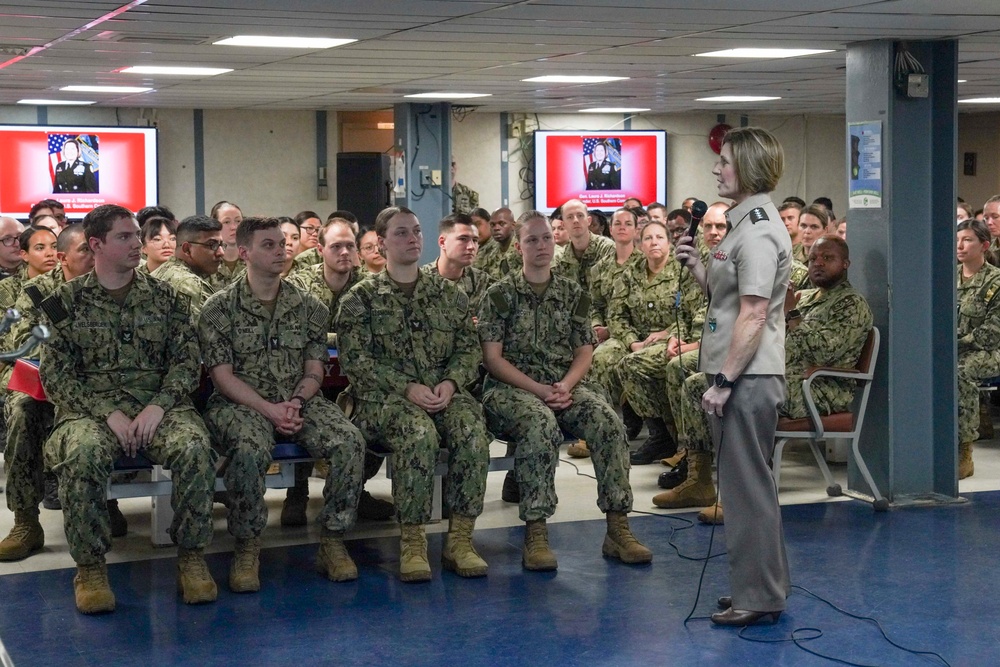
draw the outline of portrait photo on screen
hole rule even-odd
[[[53,193],[99,193],[99,137],[95,134],[76,134],[48,133],[49,170]]]
[[[583,156],[587,190],[620,190],[622,179],[622,166],[621,139],[614,137],[584,137],[583,142]]]

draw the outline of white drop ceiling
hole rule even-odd
[[[465,103],[488,111],[567,112],[594,106],[648,107],[655,112],[706,111],[765,111],[778,114],[841,112],[844,106],[846,45],[876,39],[921,40],[958,39],[960,44],[959,97],[1000,97],[1000,0],[524,0],[518,1],[412,0],[115,0],[11,0],[0,3],[0,104],[11,104],[22,98],[91,99],[103,106],[162,108],[244,108],[372,110],[402,102],[405,94],[446,90],[492,94]],[[321,51],[213,46],[213,41],[240,34],[356,38],[354,44]],[[695,59],[694,53],[742,46],[770,46],[835,49],[832,53],[783,60]],[[130,65],[179,65],[233,68],[233,72],[214,77],[148,76],[115,72]],[[626,81],[585,85],[524,83],[522,79],[547,74],[599,74],[631,77]],[[66,93],[58,89],[72,84],[149,85],[155,91],[130,95]],[[779,101],[733,105],[695,101],[700,97],[741,94],[781,96]],[[4,47],[35,49],[22,59],[3,53]]]

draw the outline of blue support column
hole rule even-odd
[[[437,259],[438,222],[452,211],[450,166],[451,162],[451,105],[447,103],[430,104],[400,104],[394,106],[394,119],[397,147],[401,147],[405,153],[406,176],[406,195],[396,197],[396,204],[408,207],[415,212],[420,221],[424,240],[421,264]],[[423,174],[430,174],[437,170],[441,173],[441,186],[421,183]]]
[[[847,62],[847,122],[881,121],[882,136],[882,208],[850,208],[848,237],[851,253],[850,281],[867,297],[883,337],[861,449],[881,492],[897,505],[920,499],[948,500],[957,496],[957,468],[955,238],[957,115],[957,41],[909,42],[904,46],[929,73],[929,97],[908,98],[894,87],[894,59],[900,44],[891,40],[849,44]],[[852,463],[849,472],[849,488],[864,492],[869,491]],[[849,144],[847,168],[851,169]]]

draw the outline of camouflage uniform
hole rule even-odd
[[[963,282],[961,264],[957,268],[958,311],[957,334],[959,402],[958,407],[959,443],[973,443],[978,437],[979,415],[979,399],[978,386],[981,379],[1000,375],[1000,285],[1000,269],[986,263],[974,276]]]
[[[45,462],[59,478],[59,495],[63,507],[65,531],[71,554],[79,565],[100,564],[111,545],[110,523],[105,503],[105,484],[123,449],[105,421],[117,409],[133,420],[147,405],[156,404],[166,412],[143,455],[172,470],[173,490],[171,502],[175,515],[168,534],[179,545],[187,549],[201,549],[210,542],[213,530],[211,513],[216,461],[204,423],[188,397],[197,386],[200,374],[198,345],[189,312],[189,299],[166,284],[136,271],[123,307],[118,305],[99,283],[93,271],[61,286],[42,306],[54,329],[52,339],[42,348],[40,374],[49,398],[55,406],[55,428],[44,447]]]
[[[798,291],[804,289],[810,289],[813,287],[809,279],[808,272],[808,266],[805,264],[796,260],[792,260],[790,267],[790,277],[789,281],[794,290]]]
[[[475,262],[474,266],[487,274],[494,280],[500,280],[511,273],[520,272],[523,266],[523,259],[517,250],[513,235],[506,250],[501,247],[499,243],[494,240],[480,249]]]
[[[572,390],[573,404],[556,413],[531,393],[488,377],[485,384],[483,404],[490,430],[509,438],[515,450],[515,473],[520,489],[519,517],[525,521],[546,519],[554,513],[558,501],[555,490],[554,478],[559,446],[563,440],[562,430],[587,442],[593,462],[598,486],[598,507],[605,512],[629,512],[632,506],[632,492],[628,480],[629,462],[624,426],[599,388],[582,382]],[[479,312],[478,329],[481,342],[502,342],[504,358],[533,380],[547,385],[561,380],[570,368],[575,350],[596,341],[591,327],[589,297],[571,280],[555,275],[543,295],[538,298],[520,273],[491,286]]]
[[[290,276],[298,272],[311,266],[323,264],[323,258],[317,247],[313,247],[302,252],[294,258],[290,272]]]
[[[553,264],[553,273],[563,276],[580,285],[590,295],[590,288],[591,270],[598,262],[608,257],[615,257],[615,243],[609,238],[590,233],[589,243],[582,257],[577,258],[572,242],[566,244],[564,251]]]
[[[474,315],[478,313],[479,307],[488,288],[494,281],[488,273],[473,266],[464,268],[462,277],[457,281],[452,281],[469,298],[469,312]],[[440,275],[436,260],[423,266],[421,270],[432,275]]]
[[[795,329],[787,332],[785,342],[785,373],[788,398],[779,409],[780,416],[798,419],[807,416],[802,387],[803,376],[809,368],[823,366],[854,368],[873,323],[872,313],[865,299],[845,280],[829,290],[817,289],[804,292],[797,307],[803,317]],[[701,397],[709,387],[705,373],[696,373],[683,381],[684,402],[681,406],[681,422],[684,426],[687,446],[695,450],[708,450],[712,447],[706,417],[701,408]],[[826,415],[849,410],[854,395],[854,384],[850,379],[818,378],[812,384],[812,393],[820,415]]]
[[[204,418],[217,449],[229,460],[223,477],[230,496],[229,532],[242,541],[259,536],[267,523],[267,507],[264,500],[265,476],[272,460],[271,452],[276,440],[294,442],[305,448],[312,457],[329,460],[330,470],[324,488],[324,507],[316,521],[327,530],[341,533],[354,525],[360,488],[365,441],[336,405],[318,393],[303,404],[300,414],[305,422],[301,430],[292,435],[278,434],[270,420],[254,409],[228,400],[217,389],[209,399]],[[198,320],[198,335],[206,368],[231,364],[234,375],[271,403],[289,400],[303,374],[306,360],[328,361],[326,337],[330,314],[324,303],[282,280],[273,314],[251,293],[247,276],[209,299]]]
[[[26,271],[26,263],[22,261],[18,265],[14,270],[8,270],[0,267],[0,281],[6,280],[6,279],[19,274],[19,273],[24,274]]]
[[[50,402],[37,400],[26,394],[15,391],[5,392],[12,370],[12,365],[5,367],[0,377],[6,396],[3,406],[7,435],[4,463],[7,479],[6,485],[7,505],[12,511],[35,510],[43,499],[44,491],[42,450],[53,424],[54,408]],[[25,283],[14,306],[22,315],[22,319],[13,325],[3,344],[4,349],[16,349],[28,339],[32,328],[41,320],[36,306],[65,282],[63,268],[58,267]]]
[[[476,191],[461,183],[454,182],[451,195],[453,204],[452,212],[469,214],[475,209],[479,207],[479,195]]]
[[[301,271],[293,272],[288,278],[288,282],[315,297],[329,309],[329,317],[325,326],[327,347],[337,347],[337,337],[334,325],[334,319],[341,299],[354,285],[364,277],[360,268],[353,268],[344,289],[335,294],[329,287],[324,276],[324,263],[304,267]]]
[[[803,244],[800,242],[794,244],[792,247],[792,259],[802,264],[808,264],[808,255]]]
[[[641,261],[621,275],[616,283],[611,311],[611,333],[628,349],[654,331],[668,330],[669,334],[685,342],[697,342],[700,338],[706,304],[701,288],[682,268],[676,261],[669,261],[656,277],[648,278],[647,261]],[[636,352],[630,352],[623,357],[616,368],[626,398],[637,414],[645,418],[661,418],[669,425],[675,424],[667,394],[666,379],[666,358],[667,340],[663,339]]]
[[[803,317],[794,329],[787,332],[785,342],[785,372],[788,397],[778,412],[785,417],[802,418],[807,416],[801,382],[807,370],[813,367],[830,367],[853,368],[857,362],[872,326],[873,316],[865,299],[846,279],[829,290],[816,289],[803,292],[797,307]],[[848,379],[818,378],[811,384],[812,394],[821,416],[848,410],[853,400],[855,383]]]
[[[615,281],[628,266],[643,259],[642,253],[636,250],[624,264],[618,265],[615,253],[601,260],[590,270],[591,300],[591,322],[593,327],[601,326],[609,327],[609,306]],[[616,370],[616,365],[629,351],[617,339],[609,338],[595,347],[592,364],[590,378],[606,390],[614,405],[621,404],[621,385]]]
[[[209,278],[209,282],[214,288],[216,292],[234,283],[246,273],[246,268],[245,264],[242,260],[238,260],[235,266],[231,268],[227,265],[225,261],[221,262],[218,271]]]
[[[477,376],[482,351],[477,343],[467,296],[448,280],[419,271],[414,293],[408,298],[385,271],[357,284],[342,300],[336,320],[341,367],[352,383],[349,390],[357,403],[354,421],[369,442],[382,444],[393,452],[393,494],[400,524],[424,524],[430,520],[434,470],[441,446],[449,449],[448,470],[445,480],[445,502],[453,514],[475,518],[482,512],[489,458],[489,442],[481,406],[465,389]],[[419,383],[432,388],[446,380],[452,380],[458,388],[447,408],[431,415],[404,397],[408,383]]]
[[[16,271],[0,281],[0,310],[5,311],[14,306],[22,288],[23,284],[29,280],[27,273],[27,263],[22,263]]]
[[[171,284],[176,290],[190,298],[192,319],[196,321],[199,314],[205,302],[218,289],[211,283],[211,276],[207,277],[200,276],[188,265],[176,257],[172,257],[150,274],[154,277]]]

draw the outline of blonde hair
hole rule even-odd
[[[738,182],[741,192],[749,194],[767,193],[774,191],[783,172],[784,164],[783,149],[775,137],[768,131],[762,128],[750,127],[729,129],[723,140],[723,144],[729,144],[731,149]]]

